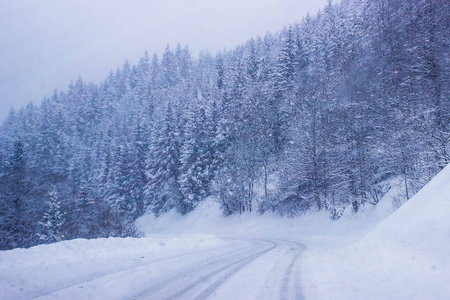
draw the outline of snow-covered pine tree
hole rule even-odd
[[[182,202],[182,214],[187,213],[194,209],[200,201],[209,195],[214,155],[211,151],[213,150],[211,146],[213,142],[212,136],[209,132],[207,116],[206,117],[205,107],[201,106],[188,111],[187,120],[185,127],[184,142],[182,146],[180,159],[181,167],[181,174],[179,180],[181,193],[183,197]]]
[[[288,127],[289,117],[294,103],[293,94],[295,83],[295,42],[292,27],[284,30],[281,49],[273,76],[273,96],[270,102],[270,106],[272,117],[271,131],[274,138],[276,152],[280,152],[287,140],[286,131]]]
[[[274,75],[274,94],[275,98],[280,99],[289,96],[288,93],[294,89],[295,62],[296,64],[295,55],[296,50],[295,47],[295,42],[293,30],[291,26],[283,31],[283,35],[282,46],[281,51],[279,55]]]
[[[47,206],[48,206],[47,210],[44,214],[42,220],[40,224],[42,227],[42,233],[40,234],[40,238],[43,242],[47,243],[58,242],[64,239],[65,237],[64,227],[65,223],[65,213],[61,209],[61,203],[58,197],[56,186],[52,186],[52,187],[48,195]]]
[[[168,103],[164,118],[156,129],[157,130],[149,147],[149,157],[147,158],[148,182],[145,188],[145,194],[147,198],[147,204],[156,216],[175,208],[179,209],[180,195],[179,182],[178,184],[180,169],[179,171],[180,149],[179,134],[171,103]]]
[[[173,52],[170,48],[169,45],[167,45],[160,64],[162,73],[162,83],[161,83],[163,87],[172,87],[178,83],[179,81],[176,58]]]

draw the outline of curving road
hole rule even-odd
[[[300,283],[300,257],[305,247],[301,244],[287,241],[272,240],[234,239],[230,244],[224,247],[201,251],[150,262],[134,267],[107,274],[102,274],[97,277],[87,278],[82,282],[74,282],[56,290],[48,291],[44,294],[36,295],[38,299],[303,299]]]

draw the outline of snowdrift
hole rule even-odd
[[[310,251],[305,260],[305,271],[303,277],[307,298],[318,299],[448,299],[450,290],[450,164],[412,198],[396,211],[376,226],[357,242],[338,250],[322,249],[322,251]]]
[[[256,212],[247,212],[241,215],[224,216],[221,211],[220,206],[214,199],[209,199],[203,202],[190,214],[183,216],[173,211],[167,213],[156,218],[151,214],[141,217],[137,222],[137,228],[149,236],[156,233],[169,234],[212,234],[222,238],[245,238],[278,239],[296,241],[311,247],[318,245],[339,243],[345,245],[355,241],[392,213],[393,209],[390,197],[386,197],[376,206],[364,206],[356,216],[350,209],[339,220],[333,221],[328,211],[310,212],[295,218],[281,217],[275,214],[267,213],[261,216]]]

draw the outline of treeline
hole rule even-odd
[[[184,215],[195,209],[199,202],[210,196],[220,201],[224,215],[230,215],[247,211],[272,212],[291,217],[308,210],[329,210],[333,218],[338,218],[342,207],[352,206],[355,212],[365,203],[376,204],[387,190],[391,179],[401,179],[406,197],[410,197],[428,180],[450,161],[450,99],[449,95],[450,35],[450,3],[445,0],[343,0],[338,4],[330,3],[314,17],[308,17],[278,33],[251,39],[244,45],[212,55],[204,52],[195,60],[187,47],[166,48],[162,57],[144,55],[136,65],[125,64],[98,86],[79,79],[64,92],[56,92],[39,106],[29,104],[16,113],[12,111],[0,128],[0,248],[7,249],[78,237],[87,238],[136,235],[133,221],[147,211],[159,216],[173,208]]]

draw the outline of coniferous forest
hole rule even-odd
[[[224,215],[240,214],[250,211],[295,217],[308,211],[328,210],[331,218],[338,218],[344,208],[350,207],[356,212],[364,205],[375,205],[391,186],[393,180],[401,185],[407,200],[450,161],[450,2],[445,0],[343,0],[336,4],[331,2],[315,16],[308,16],[276,33],[249,39],[246,43],[213,55],[204,51],[195,59],[186,46],[167,47],[161,57],[145,53],[136,65],[125,63],[100,84],[87,83],[80,78],[69,85],[66,91],[57,91],[38,106],[31,103],[16,112],[11,111],[0,128],[0,249],[9,249],[69,239],[138,235],[133,222],[145,213],[160,215],[173,209],[186,215],[209,196],[219,202]]]

